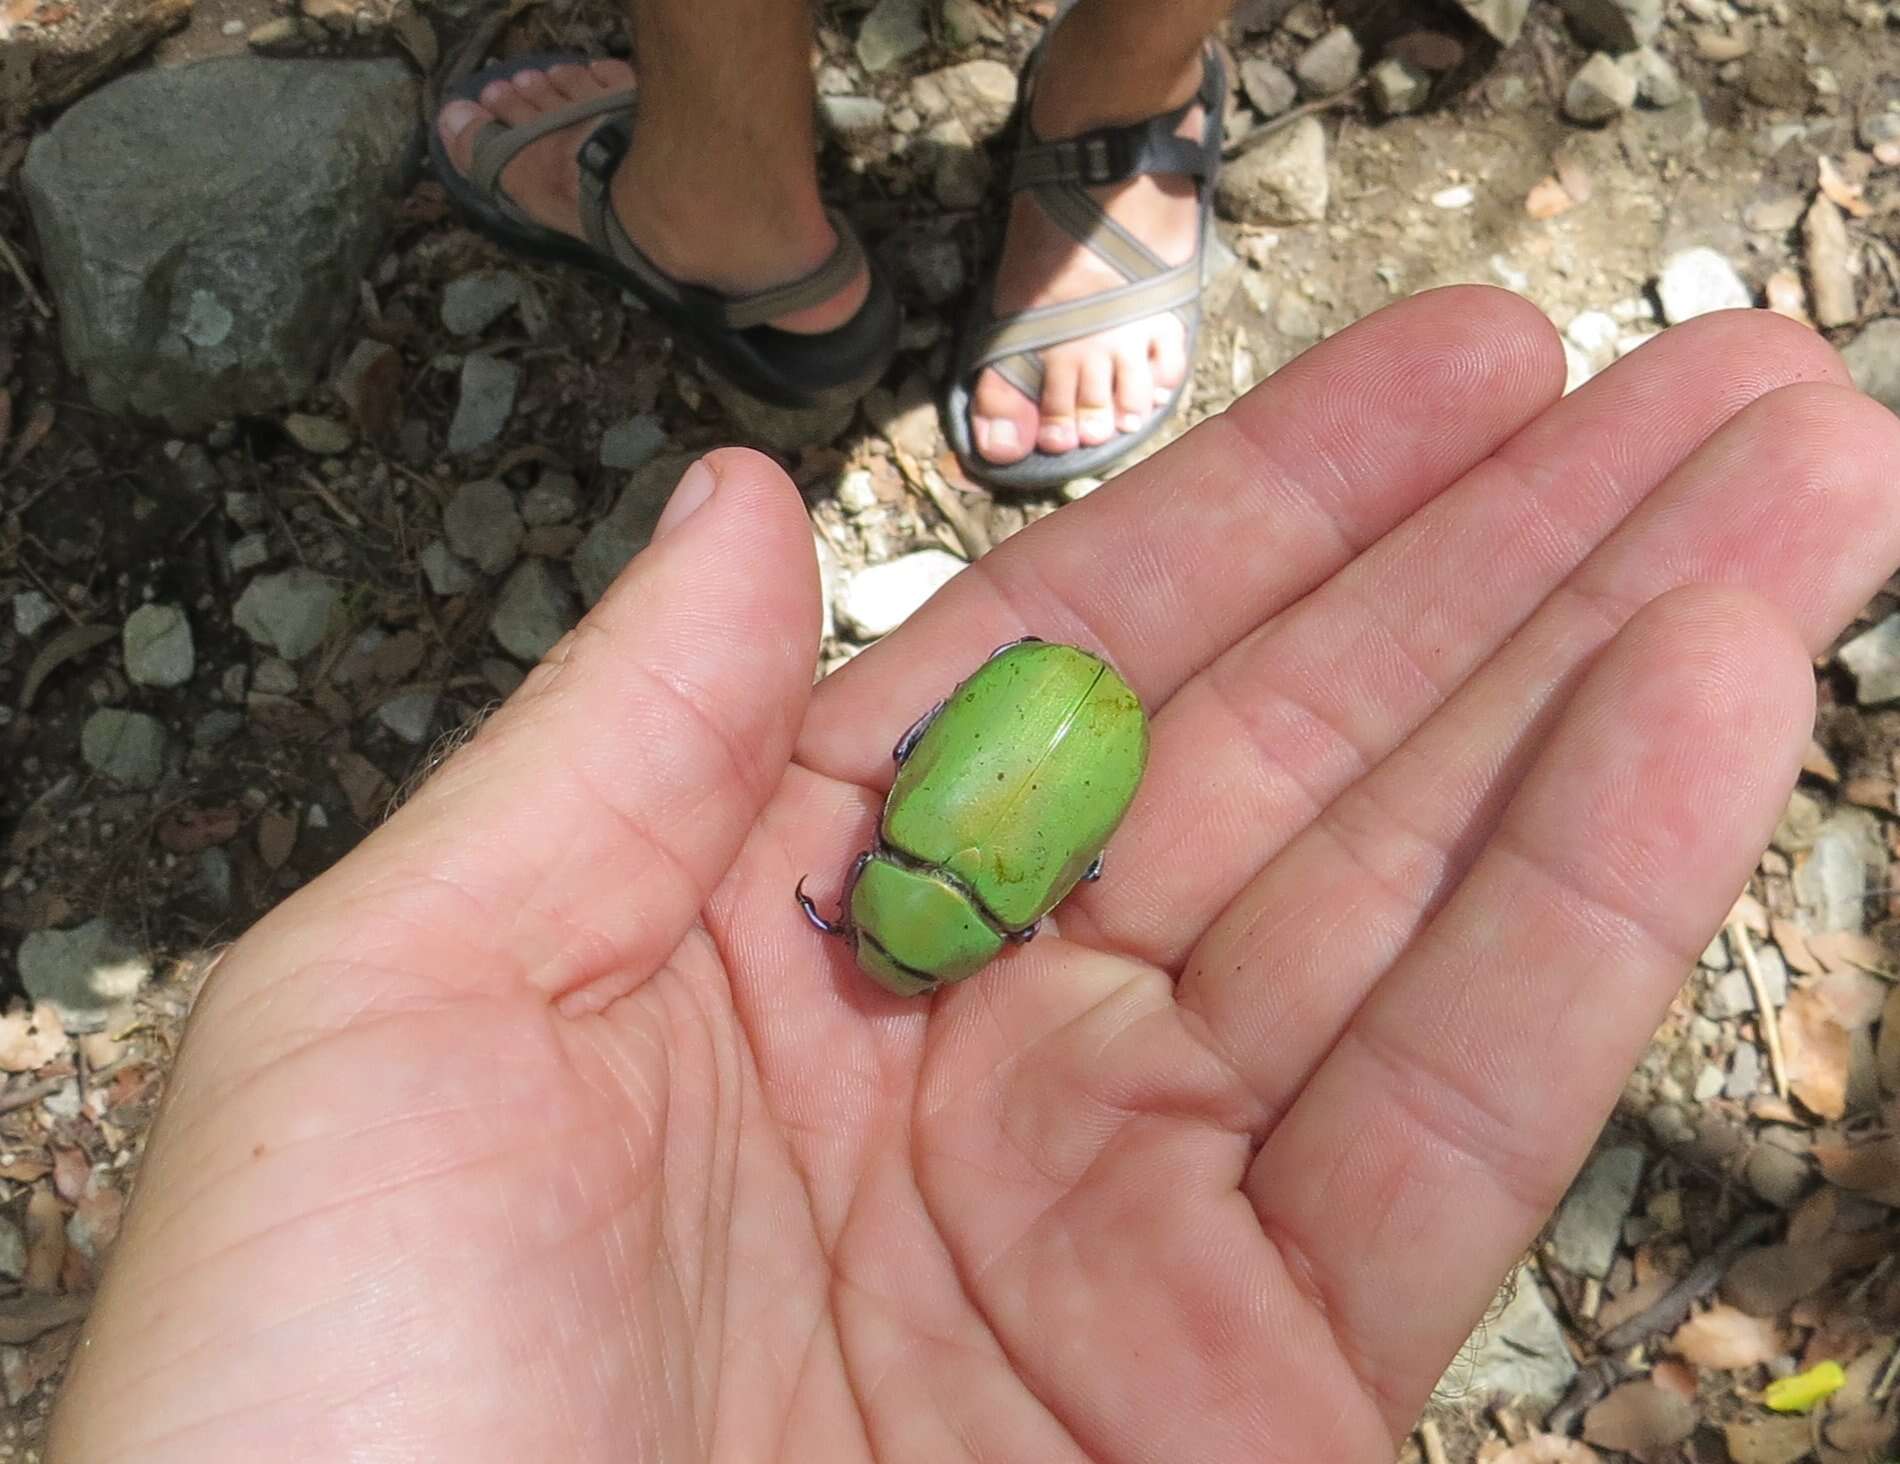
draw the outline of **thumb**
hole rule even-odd
[[[336,920],[348,949],[373,951],[380,981],[400,973],[399,953],[420,955],[432,987],[495,994],[520,986],[593,1007],[634,986],[670,956],[719,882],[784,771],[809,698],[820,632],[816,566],[808,520],[796,488],[768,458],[730,449],[703,458],[684,474],[647,547],[472,741],[448,761],[388,824],[265,923],[305,922],[297,941],[308,952],[313,915]]]

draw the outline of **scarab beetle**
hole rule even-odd
[[[1110,665],[1085,650],[1030,638],[1004,646],[905,733],[893,751],[899,769],[884,808],[875,845],[860,855],[847,876],[840,916],[827,921],[799,884],[794,895],[812,923],[824,932],[853,939],[860,968],[899,995],[917,995],[975,974],[1009,943],[1030,941],[1042,919],[1082,880],[1100,877],[1103,850],[1132,801],[1145,767],[1149,732],[1141,702]]]

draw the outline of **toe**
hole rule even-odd
[[[546,72],[534,68],[516,74],[513,79],[514,86],[527,101],[536,113],[544,113],[564,105],[566,98],[552,83]]]
[[[1093,446],[1106,442],[1116,434],[1114,398],[1114,358],[1107,350],[1096,349],[1089,352],[1080,366],[1076,416],[1078,437],[1083,444]]]
[[[1037,437],[1038,445],[1045,453],[1071,452],[1079,443],[1076,419],[1079,367],[1074,357],[1064,352],[1051,352],[1046,355],[1043,391],[1040,403],[1040,420]]]
[[[457,99],[444,106],[438,118],[438,129],[450,162],[459,171],[466,172],[471,163],[474,141],[481,124],[493,119],[492,113],[477,103]]]
[[[1015,463],[1028,455],[1037,436],[1038,418],[1037,406],[994,370],[986,370],[980,376],[971,399],[971,429],[977,452],[987,461],[1001,465]]]
[[[486,86],[481,93],[482,103],[500,120],[509,125],[520,125],[532,120],[537,113],[525,94],[510,80],[499,80]]]
[[[1120,344],[1114,354],[1115,396],[1118,430],[1125,433],[1138,431],[1152,413],[1157,390],[1150,360],[1149,339],[1144,336]]]
[[[627,63],[617,60],[596,60],[591,63],[588,69],[603,89],[610,91],[624,90],[635,85],[635,74]]]
[[[1167,316],[1156,323],[1151,352],[1157,405],[1165,404],[1186,378],[1188,370],[1185,329],[1177,317]]]
[[[548,71],[547,77],[550,84],[567,103],[585,100],[599,93],[602,89],[587,66],[579,63],[568,63],[555,66]]]

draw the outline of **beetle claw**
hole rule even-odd
[[[801,878],[795,888],[795,897],[809,922],[822,933],[834,936],[844,936],[848,930],[848,924],[842,917],[838,922],[829,921],[819,913],[813,900],[804,893],[805,878]]]
[[[893,761],[900,766],[905,762],[930,725],[947,704],[947,700],[939,700],[935,705],[914,723],[903,735],[893,749]]]
[[[1102,877],[1105,853],[1099,853],[1081,878],[1086,882],[1097,882]]]
[[[996,648],[987,659],[992,660],[1010,650],[1025,644],[1043,644],[1043,638],[1033,635],[1026,635]]]
[[[1040,918],[1019,931],[1008,933],[1008,939],[1018,944],[1026,944],[1033,940],[1039,932],[1043,922]]]

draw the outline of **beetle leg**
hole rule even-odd
[[[1042,643],[1042,638],[1034,635],[1027,635],[998,647],[987,659],[993,659],[1018,646],[1034,643],[1038,644]]]
[[[1034,939],[1038,933],[1042,924],[1042,920],[1038,919],[1030,925],[1019,931],[1008,933],[1008,939],[1019,944],[1026,944]]]
[[[1105,852],[1098,854],[1081,878],[1085,882],[1092,882],[1099,881],[1102,876],[1105,856]]]
[[[840,915],[836,921],[828,920],[818,913],[815,902],[802,891],[806,877],[802,877],[795,888],[795,898],[810,922],[823,933],[836,936],[847,936],[851,928],[849,909],[852,892],[858,879],[872,856],[872,851],[866,849],[858,855],[846,879],[841,900]]]
[[[939,700],[935,705],[914,723],[903,735],[893,749],[894,762],[901,767],[930,725],[946,706],[947,700]]]

